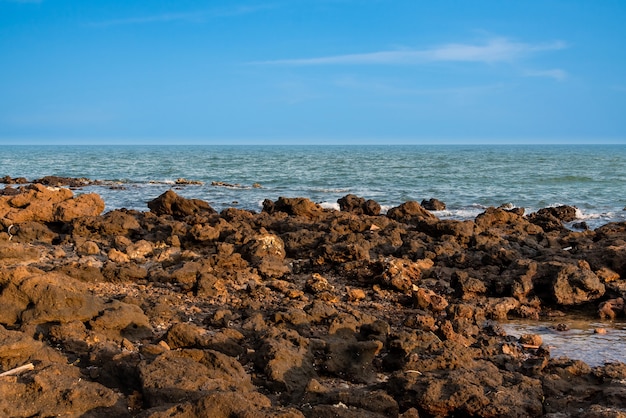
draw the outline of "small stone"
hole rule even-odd
[[[594,331],[595,334],[607,334],[607,329],[603,328],[595,328]]]
[[[543,341],[541,336],[536,334],[522,334],[519,339],[519,343],[525,345],[538,347],[542,345]]]
[[[366,298],[366,294],[364,290],[363,289],[346,287],[346,290],[348,301],[353,302],[359,301],[364,299]]]

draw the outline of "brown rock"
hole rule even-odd
[[[27,324],[38,324],[50,322],[67,322],[75,320],[86,321],[98,315],[103,306],[102,301],[91,293],[85,284],[62,274],[54,273],[48,273],[33,276],[25,279],[19,284],[18,289],[29,301],[27,308],[21,313],[21,322]]]
[[[430,211],[441,211],[446,209],[446,204],[438,199],[432,198],[428,200],[424,200],[421,202],[421,206]]]
[[[68,222],[76,218],[87,216],[97,216],[104,210],[105,206],[104,202],[99,195],[92,193],[77,196],[73,199],[66,200],[55,205],[54,210],[53,221],[60,222]]]
[[[0,392],[4,396],[0,396],[0,415],[8,417],[55,416],[74,417],[87,416],[88,412],[98,408],[112,407],[119,401],[119,396],[112,390],[100,384],[91,382],[82,378],[80,371],[77,367],[70,366],[63,364],[53,364],[39,368],[19,378],[0,378]]]
[[[352,194],[350,194],[341,198],[337,201],[340,206],[340,210],[353,213],[359,215],[365,214],[371,216],[376,216],[380,214],[381,209],[380,205],[376,202],[372,200],[365,200],[365,199]]]
[[[250,377],[236,359],[211,350],[184,349],[179,351],[166,351],[151,362],[142,362],[139,366],[139,370],[143,392],[149,405],[153,406],[197,400],[214,391],[224,391],[235,390],[239,392],[250,392],[253,388]]]
[[[320,206],[305,198],[292,198],[280,197],[275,203],[269,200],[263,201],[263,211],[272,214],[279,212],[283,212],[293,216],[301,216],[306,218],[313,219],[323,215],[325,210]]]
[[[419,220],[437,220],[437,217],[425,209],[418,202],[412,201],[408,201],[396,207],[389,209],[386,216],[397,221],[407,223],[413,222]]]
[[[148,203],[149,210],[157,215],[170,215],[176,218],[182,218],[199,213],[211,214],[216,212],[208,203],[198,199],[187,199],[180,196],[171,190],[169,190]]]

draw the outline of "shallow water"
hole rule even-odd
[[[593,367],[612,362],[621,362],[626,363],[626,321],[608,321],[577,319],[570,319],[564,317],[549,321],[510,320],[500,324],[508,334],[518,337],[524,334],[537,334],[542,337],[544,345],[550,348],[551,358],[566,357],[583,361]],[[558,331],[554,329],[560,323],[567,324],[569,331]],[[606,330],[606,334],[594,333],[597,328],[602,328]]]

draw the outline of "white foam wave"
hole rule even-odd
[[[322,208],[326,209],[330,209],[339,211],[340,210],[340,206],[338,203],[334,202],[319,202],[319,204]]]

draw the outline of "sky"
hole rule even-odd
[[[0,0],[0,144],[305,144],[626,143],[626,1],[620,0],[435,0],[252,0],[246,1],[148,0]]]

